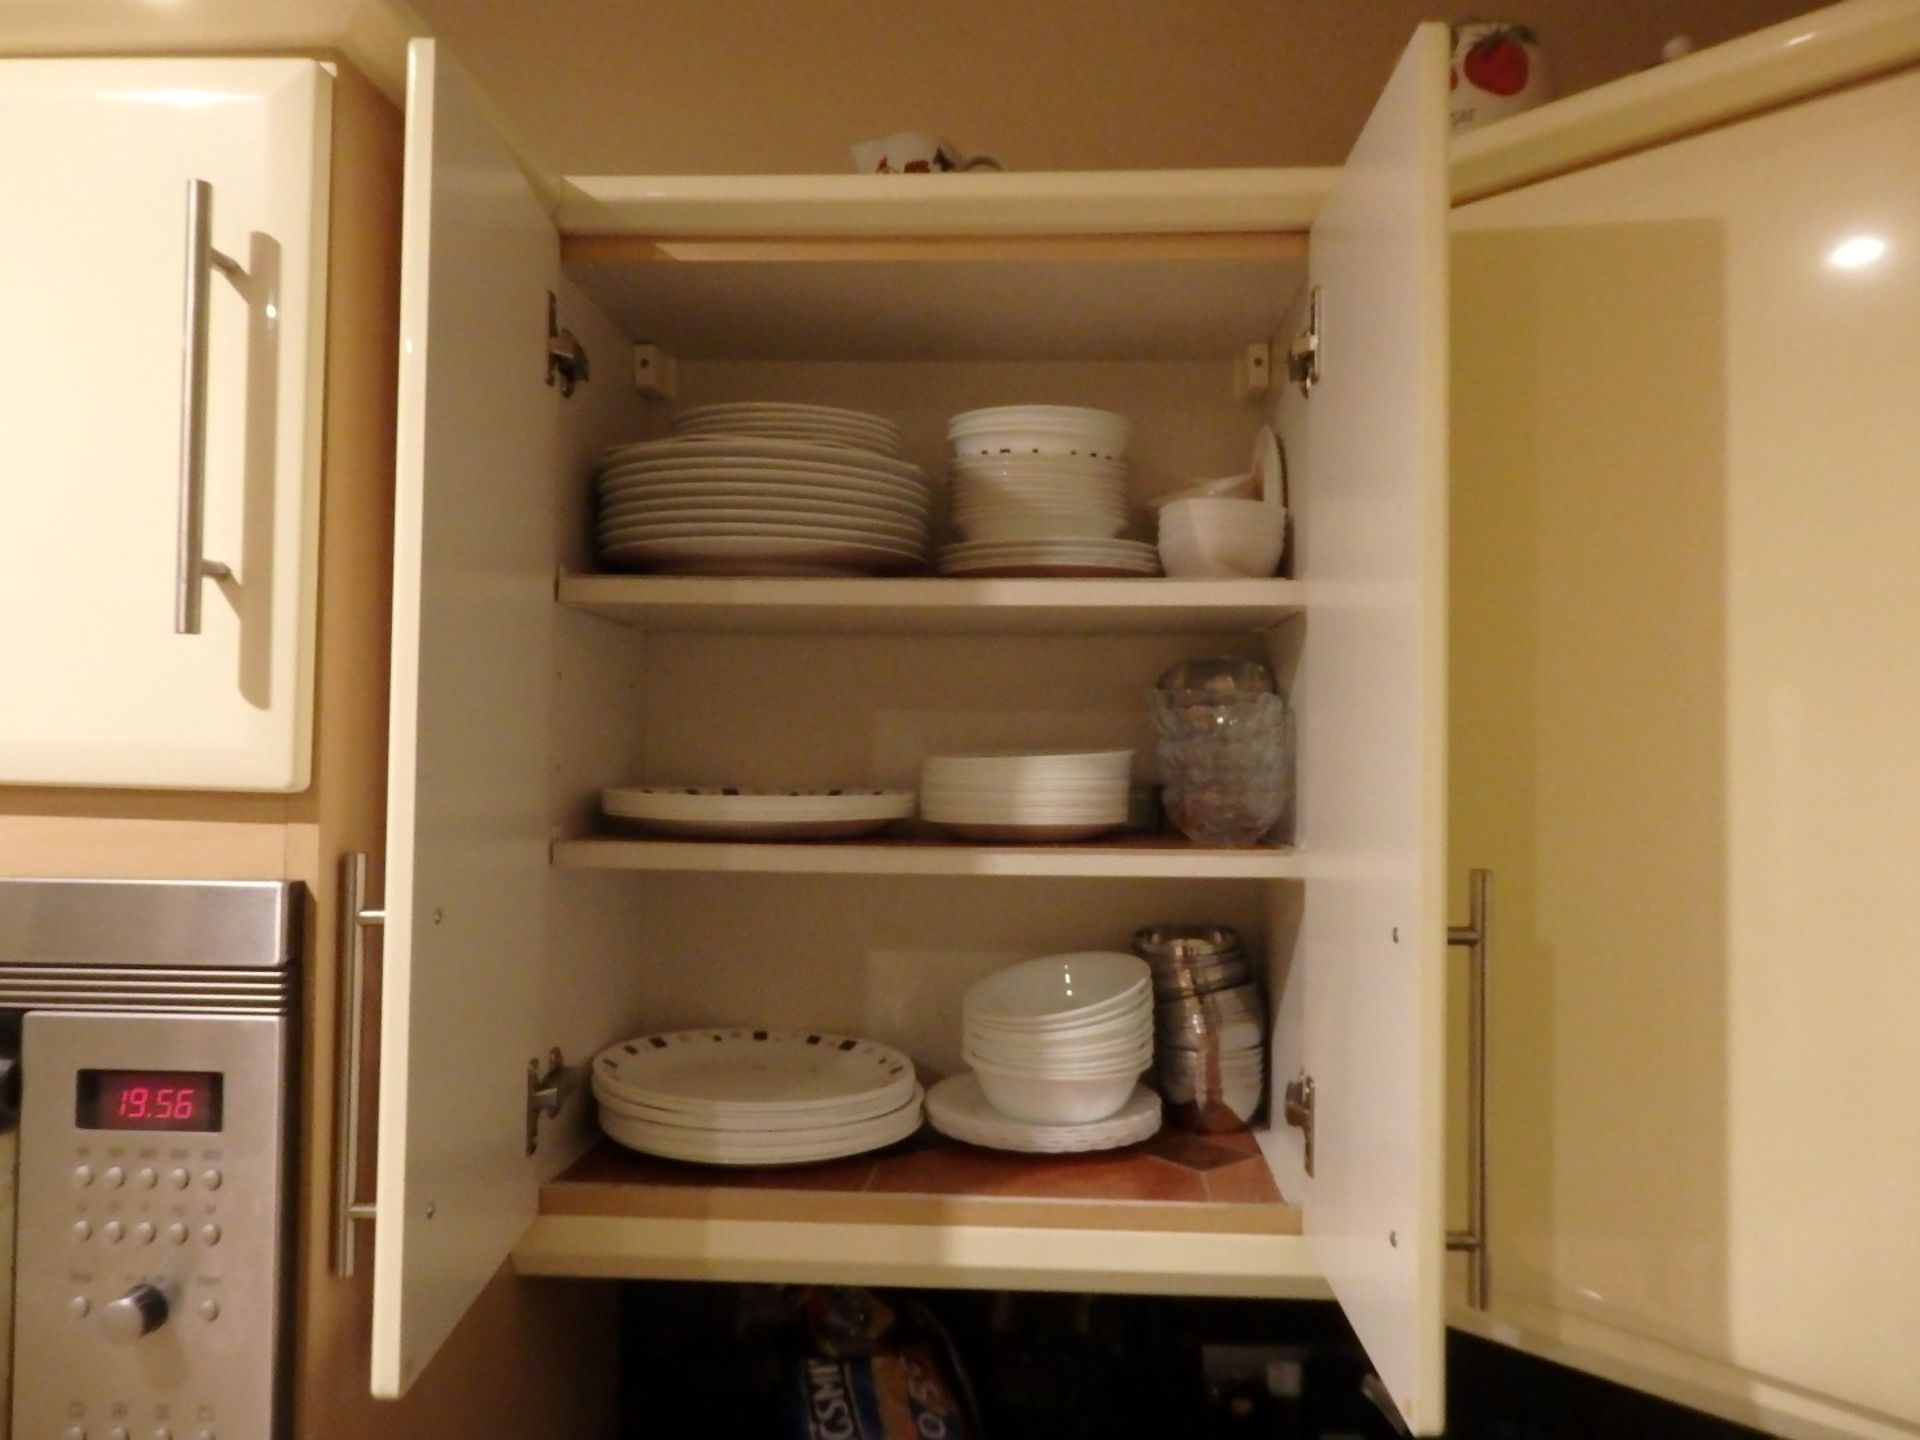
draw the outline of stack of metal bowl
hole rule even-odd
[[[1244,1129],[1256,1114],[1266,1090],[1266,1007],[1237,932],[1227,926],[1204,925],[1156,925],[1136,931],[1132,948],[1151,968],[1155,993],[1156,1077],[1170,1119],[1194,1131],[1215,1132]]]

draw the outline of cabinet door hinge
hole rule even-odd
[[[1320,286],[1314,286],[1309,293],[1307,325],[1290,343],[1287,356],[1288,376],[1300,389],[1303,396],[1309,395],[1321,377],[1321,341],[1323,322],[1322,292]]]
[[[590,360],[582,345],[572,333],[559,325],[556,294],[547,292],[547,363],[546,382],[549,387],[557,385],[563,398],[573,395],[576,384],[590,379]]]
[[[1285,1123],[1303,1131],[1304,1169],[1307,1176],[1313,1177],[1315,1165],[1315,1087],[1313,1077],[1304,1073],[1288,1082],[1283,1092],[1283,1114]]]
[[[541,1119],[558,1116],[581,1082],[580,1067],[565,1065],[562,1050],[556,1047],[550,1050],[544,1062],[539,1058],[529,1059],[527,1069],[526,1154],[530,1156],[536,1153]]]

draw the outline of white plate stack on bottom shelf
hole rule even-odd
[[[965,838],[992,843],[1062,842],[1092,838],[1125,824],[1128,814],[1132,750],[1096,752],[1022,753],[929,757],[923,764],[920,807],[923,818]]]
[[[1071,406],[1030,405],[995,407],[954,416],[947,430],[956,454],[952,466],[952,520],[962,539],[939,552],[940,573],[957,577],[1076,576],[1149,576],[1159,573],[1155,547],[1119,538],[1128,520],[1124,454],[1131,428],[1123,415]]]
[[[603,1130],[618,1143],[649,1154],[696,1163],[752,1166],[812,1163],[877,1149],[910,1136],[921,1124],[923,1096],[909,1058],[873,1041],[821,1032],[721,1027],[645,1035],[615,1044],[596,1057],[590,1074]]]
[[[950,1137],[995,1148],[1055,1153],[1112,1148],[1149,1138],[1160,1126],[1159,1100],[1137,1082],[1153,1060],[1153,999],[1147,964],[1133,956],[1114,952],[1085,952],[1037,958],[996,972],[971,986],[963,998],[963,1054],[974,1073],[941,1081],[928,1096],[928,1112],[934,1127]]]

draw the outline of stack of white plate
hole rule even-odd
[[[935,1127],[957,1138],[1014,1149],[1090,1149],[1142,1140],[1159,1128],[1159,1107],[1143,1097],[1136,1079],[1153,1061],[1153,1000],[1147,965],[1136,957],[1114,952],[1088,952],[1038,958],[1001,970],[970,987],[963,999],[963,1053],[974,1074],[942,1082],[929,1101]]]
[[[1000,406],[954,416],[947,429],[955,451],[952,472],[952,520],[962,540],[941,550],[940,573],[955,576],[1128,576],[1158,574],[1158,557],[1153,547],[1117,538],[1127,523],[1125,450],[1130,427],[1124,416],[1077,406]]]
[[[917,467],[886,454],[816,441],[715,434],[617,446],[605,453],[599,470],[597,540],[602,559],[611,567],[683,574],[760,575],[848,575],[897,573],[923,568],[928,544],[931,500],[924,476]]]
[[[771,792],[731,787],[622,787],[601,791],[601,806],[605,816],[663,834],[696,838],[743,840],[822,839],[847,838],[867,834],[915,812],[914,792],[858,789]]]
[[[928,757],[922,769],[920,807],[923,818],[967,838],[991,842],[1036,842],[1084,840],[1118,827],[1127,820],[1132,753],[1129,749],[1096,752],[991,754]]]
[[[673,433],[679,437],[746,436],[787,439],[861,449],[897,458],[901,455],[899,427],[886,417],[837,407],[789,402],[734,402],[701,406],[677,412],[672,423]]]
[[[591,1077],[604,1131],[617,1142],[640,1151],[679,1160],[726,1165],[782,1165],[827,1160],[879,1148],[911,1135],[920,1125],[923,1095],[910,1060],[898,1051],[868,1040],[818,1032],[731,1028],[645,1034],[607,1048],[593,1062]]]
[[[959,456],[952,461],[952,516],[955,528],[968,542],[1049,539],[1108,539],[1118,536],[1127,524],[1126,469],[1124,462],[1069,455]]]

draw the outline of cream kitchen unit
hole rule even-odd
[[[7,678],[0,718],[0,783],[287,792],[305,789],[311,771],[333,79],[311,60],[0,61],[0,170],[19,201],[6,207],[0,303],[19,342],[0,351],[0,431],[6,435],[7,511],[0,533],[0,656]]]
[[[507,1255],[523,1275],[659,1276],[1339,1298],[1409,1423],[1427,1433],[1442,1425],[1442,778],[1445,402],[1445,28],[1420,28],[1344,169],[1328,171],[808,179],[796,182],[526,179],[458,65],[428,40],[410,50],[384,966],[375,1196],[373,1350],[376,1394],[406,1390]],[[957,1070],[959,991],[996,964],[1049,949],[1122,946],[1136,925],[1202,914],[1232,921],[1265,946],[1276,1011],[1274,1083],[1311,1077],[1311,1130],[1276,1124],[1261,1133],[1265,1204],[1194,1204],[1083,1196],[1064,1206],[996,1196],[774,1195],[729,1187],[602,1186],[568,1214],[555,1178],[594,1141],[581,1104],[534,1128],[529,1102],[558,1050],[568,1065],[643,1029],[727,1020],[872,1033],[934,1070]],[[1234,361],[1318,329],[1311,394],[1273,380],[1298,526],[1296,579],[1244,581],[747,580],[585,576],[591,458],[607,444],[659,430],[667,408],[638,394],[629,366],[638,341],[673,357],[679,400],[774,397],[857,404],[899,418],[913,456],[937,476],[945,416],[997,400],[1066,400],[1128,412],[1141,484],[1168,486],[1242,466],[1264,406],[1235,398]],[[598,840],[590,832],[596,791],[634,778],[755,785],[908,784],[939,745],[1134,744],[1147,764],[1146,691],[1171,660],[1220,651],[1267,655],[1292,682],[1301,718],[1297,845],[1215,853],[1183,845],[770,847]]]
[[[1487,1126],[1490,1285],[1485,1307],[1456,1303],[1450,1320],[1477,1333],[1785,1435],[1883,1437],[1920,1434],[1920,1384],[1910,1354],[1920,1323],[1920,1257],[1909,1218],[1920,1205],[1920,1074],[1913,1062],[1920,979],[1907,912],[1920,840],[1920,750],[1910,718],[1920,691],[1915,535],[1920,533],[1920,163],[1920,6],[1843,5],[1465,139],[1454,150],[1449,787],[1450,879],[1481,866],[1496,872]],[[1678,125],[1697,133],[1642,149]]]

